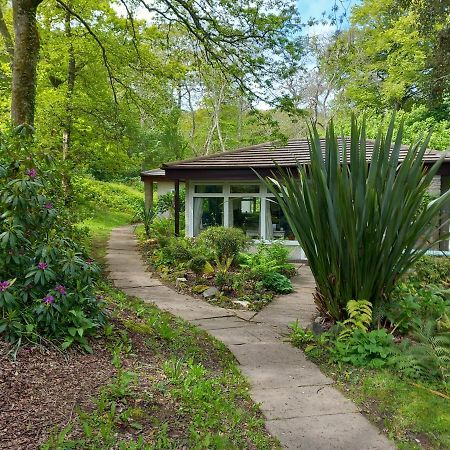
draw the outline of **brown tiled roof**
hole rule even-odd
[[[227,169],[250,168],[274,168],[275,164],[286,167],[295,166],[299,163],[306,164],[310,163],[309,152],[309,145],[307,139],[293,139],[288,141],[286,146],[277,147],[271,143],[264,143],[236,150],[180,161],[165,164],[161,167],[166,170],[177,169]],[[426,153],[423,159],[425,163],[434,163],[441,157],[442,152],[429,150]],[[366,145],[367,160],[371,160],[374,144],[374,140],[367,140]],[[402,146],[400,153],[400,160],[404,158],[408,150],[408,146]],[[450,153],[447,153],[445,161],[450,163]],[[325,139],[321,139],[321,143],[323,150],[325,147]],[[341,146],[343,141],[338,139]],[[349,143],[349,138],[345,140]]]

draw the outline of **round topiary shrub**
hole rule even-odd
[[[239,253],[247,248],[249,241],[243,230],[236,228],[214,227],[210,227],[201,232],[197,239],[198,243],[207,247],[214,249],[217,258],[224,260],[229,258],[236,259]]]

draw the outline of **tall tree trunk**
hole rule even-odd
[[[35,102],[36,92],[36,74],[39,52],[39,39],[36,21],[37,8],[43,0],[12,0],[15,41],[13,64],[11,114],[12,123],[16,125],[27,124],[34,127]]]
[[[67,82],[65,117],[63,132],[63,139],[62,156],[64,161],[67,160],[70,150],[72,129],[73,117],[73,105],[72,101],[75,83],[76,68],[76,64],[72,40],[71,19],[71,14],[66,11],[65,22],[65,35],[69,42],[68,55]]]
[[[65,35],[68,41],[68,55],[67,78],[66,104],[65,109],[65,117],[63,129],[62,146],[62,158],[64,162],[68,160],[70,153],[72,131],[73,119],[73,94],[75,85],[76,67],[76,63],[72,39],[71,18],[71,14],[67,10],[65,17]],[[70,179],[67,166],[65,164],[62,180],[62,184],[65,197],[67,202],[70,189]]]

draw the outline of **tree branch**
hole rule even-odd
[[[61,0],[55,0],[59,5],[73,16],[85,27],[88,32],[96,42],[101,49],[104,65],[107,70],[109,81],[113,95],[116,112],[118,105],[118,101],[116,89],[114,85],[114,81],[117,81],[113,75],[112,68],[108,59],[106,50],[103,44],[87,22],[78,14],[74,11],[66,4]]]

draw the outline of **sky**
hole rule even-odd
[[[321,19],[324,11],[328,14],[335,3],[335,0],[298,0],[297,3],[299,13],[302,19],[306,21],[310,18]],[[309,34],[320,34],[329,32],[334,30],[334,27],[330,25],[325,25],[319,24],[305,30]],[[351,7],[359,2],[359,0],[336,0],[342,10],[342,5],[346,8],[348,8],[348,14],[349,16]],[[345,27],[346,23],[342,26]]]

